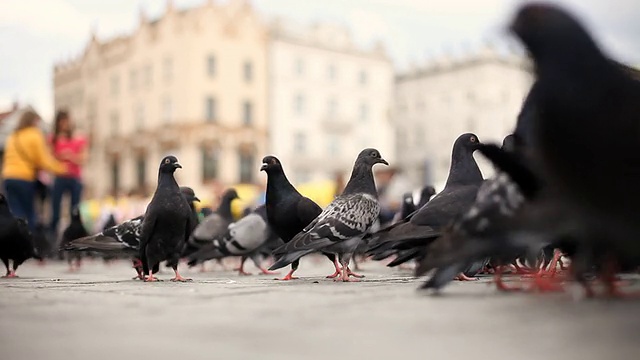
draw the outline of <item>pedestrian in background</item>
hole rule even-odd
[[[15,216],[25,218],[31,230],[35,231],[37,220],[35,206],[36,189],[43,184],[37,184],[39,171],[48,171],[58,175],[67,174],[67,166],[53,157],[47,145],[44,135],[39,126],[41,119],[34,111],[26,111],[21,117],[15,129],[7,139],[3,161],[2,174],[4,181],[4,187],[10,209]]]
[[[68,172],[64,174],[58,174],[53,181],[52,196],[51,202],[52,210],[51,215],[50,230],[52,234],[57,234],[60,217],[62,199],[65,194],[68,194],[70,198],[69,209],[69,217],[74,208],[78,206],[81,200],[83,187],[82,180],[82,168],[87,158],[87,142],[84,137],[74,135],[74,127],[70,115],[67,111],[61,110],[56,113],[53,131],[49,140],[54,156],[58,159],[64,162],[67,167]]]

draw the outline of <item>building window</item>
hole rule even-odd
[[[162,101],[162,119],[165,124],[171,123],[171,122],[173,115],[173,108],[172,101],[169,97],[165,97]]]
[[[168,57],[164,59],[163,64],[163,73],[164,79],[166,82],[170,82],[173,78],[173,61],[172,59]]]
[[[142,189],[146,187],[146,160],[144,156],[139,156],[136,160],[136,182],[138,189]]]
[[[338,112],[338,104],[336,99],[331,97],[328,101],[327,106],[327,116],[330,118],[334,118],[337,116]]]
[[[129,73],[129,81],[130,89],[131,91],[135,91],[137,86],[137,80],[138,82],[137,76],[137,72],[135,69],[131,69]]]
[[[294,113],[299,116],[303,115],[304,111],[305,104],[305,100],[304,95],[300,94],[296,94],[294,98]]]
[[[358,81],[360,85],[366,85],[368,81],[368,75],[366,71],[362,70],[359,73],[358,77]]]
[[[296,75],[301,76],[304,74],[304,63],[302,59],[301,58],[297,58],[295,61],[294,65],[295,73]]]
[[[118,136],[120,126],[119,115],[118,113],[114,111],[110,115],[110,130],[111,136]]]
[[[253,77],[253,69],[252,64],[250,61],[246,61],[244,64],[243,69],[243,74],[245,82],[251,82]]]
[[[299,132],[295,134],[294,139],[294,152],[298,154],[304,154],[306,151],[306,141],[307,143],[306,135],[303,133]]]
[[[327,75],[330,80],[335,80],[337,77],[337,70],[335,65],[334,64],[330,64],[327,69]]]
[[[113,159],[111,165],[111,184],[112,192],[114,195],[118,193],[120,189],[120,169],[119,162],[117,159]]]
[[[243,124],[246,125],[251,125],[253,121],[253,107],[251,102],[249,101],[244,101],[243,104]]]
[[[111,78],[111,85],[110,83],[111,89],[111,95],[115,97],[118,96],[119,92],[119,78],[117,75],[113,75]]]
[[[205,103],[205,117],[207,122],[215,122],[216,120],[216,102],[214,98],[212,97],[207,97]]]
[[[141,103],[136,106],[135,111],[135,118],[134,116],[135,122],[135,129],[138,130],[142,130],[144,127],[144,115],[145,117],[144,110],[144,104]]]
[[[338,136],[336,135],[329,135],[327,139],[327,150],[328,154],[332,157],[336,156],[340,154],[340,140]]]
[[[218,152],[214,149],[204,145],[201,149],[201,157],[202,165],[201,163],[202,173],[202,181],[206,182],[214,180],[218,177],[218,157],[219,159]]]
[[[151,65],[146,65],[144,69],[144,82],[146,86],[147,87],[151,87],[152,83],[152,69]]]
[[[214,55],[209,55],[207,58],[207,72],[208,76],[212,78],[215,76],[216,70],[216,59]]]
[[[363,102],[363,103],[360,104],[359,111],[359,117],[360,121],[364,122],[368,121],[369,117],[369,108],[367,104]]]
[[[255,172],[254,165],[254,155],[247,153],[241,153],[239,159],[240,179],[240,183],[253,183],[253,177]]]

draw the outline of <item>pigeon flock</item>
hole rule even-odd
[[[191,267],[227,257],[241,257],[240,274],[245,276],[244,263],[250,258],[263,274],[291,265],[283,281],[293,280],[301,258],[314,252],[327,257],[336,271],[326,277],[349,283],[364,278],[350,269],[357,257],[387,262],[387,267],[415,265],[415,275],[428,277],[420,288],[439,291],[451,281],[474,281],[477,274],[492,273],[496,287],[503,291],[563,291],[568,283],[579,283],[587,296],[596,296],[601,288],[608,297],[629,297],[639,295],[621,288],[620,274],[638,272],[640,268],[640,212],[634,207],[640,200],[640,74],[603,53],[583,24],[569,12],[552,5],[534,3],[521,6],[508,27],[528,51],[532,61],[535,80],[514,124],[513,134],[506,134],[502,145],[483,143],[475,133],[463,133],[452,143],[450,171],[444,188],[438,194],[432,186],[424,186],[417,203],[410,192],[403,195],[401,210],[389,224],[379,224],[380,205],[372,168],[378,164],[389,165],[376,148],[366,148],[356,156],[351,176],[342,192],[324,209],[296,190],[286,177],[283,164],[274,156],[264,156],[260,170],[266,172],[266,203],[248,211],[239,219],[232,218],[231,204],[239,196],[233,188],[225,192],[218,207],[200,218],[193,203],[199,201],[191,188],[179,186],[173,173],[182,167],[174,156],[167,156],[160,162],[157,188],[144,214],[120,224],[111,223],[99,234],[88,235],[77,208],[60,242],[72,269],[80,267],[82,253],[131,258],[139,279],[149,283],[158,280],[154,275],[164,261],[176,274],[172,281],[191,281],[181,276],[178,269],[181,259]],[[24,220],[12,216],[4,196],[0,195],[0,256],[7,269],[6,277],[15,277],[16,268],[29,258],[39,258],[35,238]],[[484,179],[473,155],[478,152],[491,161],[497,172],[492,178]],[[503,279],[506,273],[524,275],[507,284]]]

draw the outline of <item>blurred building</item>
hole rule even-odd
[[[168,154],[175,154],[184,167],[175,174],[180,184],[192,186],[202,198],[211,196],[212,183],[253,183],[259,180],[259,165],[267,146],[267,87],[266,62],[267,30],[253,8],[245,1],[230,1],[221,6],[209,1],[200,6],[184,10],[175,9],[172,1],[168,1],[166,11],[159,19],[150,21],[141,11],[139,26],[132,34],[104,41],[93,36],[80,57],[75,60],[56,64],[54,70],[55,109],[68,108],[78,126],[90,139],[90,161],[85,172],[86,196],[97,197],[139,189],[154,190],[160,158]]]
[[[504,136],[513,131],[520,108],[532,82],[529,64],[525,57],[513,53],[501,54],[492,47],[487,45],[463,58],[457,59],[441,57],[396,77],[396,85],[394,111],[394,122],[396,126],[396,151],[398,155],[398,165],[403,168],[415,188],[427,184],[435,184],[440,191],[449,171],[453,142],[462,133],[473,132],[484,142],[494,142],[501,143]],[[491,175],[492,167],[479,155],[475,155],[485,176]]]
[[[308,26],[299,26],[289,21],[276,21],[272,24],[268,49],[269,77],[269,150],[282,161],[289,179],[296,184],[312,181],[332,179],[339,175],[348,177],[357,154],[366,147],[376,147],[385,158],[393,164],[395,159],[394,132],[390,117],[390,110],[393,93],[393,66],[381,46],[377,43],[371,50],[355,47],[347,30],[341,27],[323,24]]]

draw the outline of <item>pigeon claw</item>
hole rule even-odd
[[[276,278],[275,280],[286,281],[297,279],[299,278],[297,277],[292,276],[292,275],[294,271],[293,268],[286,276],[280,279]]]
[[[16,271],[8,271],[6,275],[4,276],[1,277],[3,278],[18,278],[18,277],[15,272]]]
[[[455,277],[455,280],[462,281],[475,281],[479,280],[478,278],[474,277],[469,277],[464,274],[465,273],[460,273],[459,275]]]

